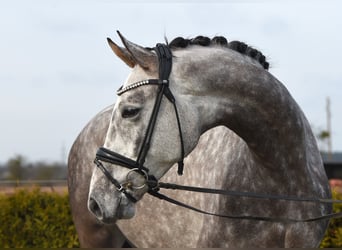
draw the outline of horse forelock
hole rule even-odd
[[[183,49],[193,45],[207,46],[221,46],[236,51],[253,59],[257,61],[264,69],[269,70],[269,63],[263,53],[241,41],[232,41],[228,42],[226,38],[222,36],[216,36],[211,39],[209,37],[201,36],[197,36],[197,37],[190,39],[185,38],[181,37],[177,37],[171,41],[168,45],[171,49]]]

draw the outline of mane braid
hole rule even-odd
[[[202,36],[198,36],[191,39],[186,39],[182,37],[177,37],[171,41],[168,45],[171,48],[185,48],[192,45],[208,46],[213,45],[218,45],[229,48],[242,54],[252,58],[257,61],[262,65],[265,70],[269,70],[269,62],[267,62],[266,57],[259,51],[241,41],[234,41],[228,42],[226,38],[222,36],[216,36],[211,39],[207,37]]]

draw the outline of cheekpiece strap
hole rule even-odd
[[[178,163],[178,176],[183,174],[184,165],[183,161],[184,157],[184,144],[183,140],[182,133],[178,111],[176,106],[175,99],[172,93],[169,88],[169,78],[172,68],[172,55],[171,51],[168,46],[164,44],[158,43],[154,49],[156,53],[158,58],[159,68],[159,79],[149,79],[137,82],[129,85],[125,87],[121,86],[117,91],[117,95],[121,95],[126,92],[139,87],[149,85],[159,85],[161,91],[159,96],[156,101],[145,137],[144,136],[144,141],[136,162],[139,166],[140,170],[143,166],[148,149],[149,151],[149,146],[153,131],[161,100],[162,95],[165,95],[169,101],[173,104],[175,110],[180,137],[181,145],[181,159]],[[128,161],[124,161],[125,165]]]

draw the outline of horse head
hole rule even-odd
[[[175,84],[177,76],[174,71],[170,74],[172,63],[172,56],[167,47],[161,45],[160,51],[145,48],[129,41],[118,32],[125,48],[120,47],[108,38],[109,44],[115,54],[133,69],[125,83],[117,92],[119,96],[113,110],[112,115],[103,148],[99,150],[95,161],[99,168],[94,169],[91,180],[88,203],[89,210],[101,221],[105,223],[112,223],[119,219],[129,219],[135,215],[135,204],[151,187],[151,183],[160,179],[175,163],[180,161],[195,147],[201,132],[198,128],[198,113],[181,102],[179,84]],[[168,63],[163,62],[163,57],[168,52]],[[161,76],[164,70],[168,71],[165,76]]]

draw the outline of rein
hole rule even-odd
[[[342,217],[342,212],[335,213],[331,213],[324,215],[309,218],[301,219],[274,217],[257,216],[245,215],[232,215],[220,214],[208,212],[186,204],[169,197],[163,194],[159,193],[159,189],[163,188],[165,189],[180,190],[194,192],[213,194],[217,194],[226,196],[243,197],[268,200],[282,200],[300,202],[327,203],[342,203],[342,200],[325,199],[312,197],[300,197],[290,196],[276,195],[262,194],[250,192],[243,192],[226,190],[218,189],[204,188],[191,186],[187,186],[170,183],[166,183],[160,182],[154,183],[150,183],[146,182],[149,187],[149,194],[160,199],[168,202],[191,210],[202,214],[214,216],[223,218],[236,219],[252,220],[274,222],[281,222],[285,223],[294,222],[310,222],[334,218],[338,218]]]
[[[239,219],[287,223],[292,222],[311,222],[326,219],[342,217],[342,212],[338,213],[332,213],[315,217],[301,219],[272,217],[243,215],[232,215],[218,214],[205,211],[186,204],[169,197],[159,192],[162,188],[167,189],[223,195],[226,196],[245,197],[258,199],[277,200],[283,200],[299,202],[330,203],[342,203],[341,200],[324,199],[312,197],[299,197],[276,195],[260,194],[249,192],[243,192],[187,186],[168,183],[159,182],[155,176],[149,174],[149,169],[144,166],[146,156],[149,150],[152,137],[159,111],[163,95],[172,103],[175,111],[179,133],[181,148],[181,159],[178,163],[178,174],[182,176],[184,165],[183,161],[185,156],[183,139],[181,125],[175,99],[169,87],[169,77],[172,66],[172,54],[168,46],[158,43],[154,49],[158,57],[159,63],[159,79],[150,79],[131,84],[125,87],[121,87],[117,92],[119,96],[128,91],[146,85],[158,85],[158,90],[157,95],[150,119],[140,151],[136,160],[133,160],[103,147],[98,148],[94,162],[97,166],[111,182],[115,186],[118,191],[123,193],[129,200],[135,203],[137,200],[129,191],[133,187],[129,187],[128,183],[121,183],[113,177],[109,171],[103,166],[102,161],[107,163],[114,164],[130,169],[127,176],[133,171],[142,175],[145,180],[145,184],[132,189],[140,189],[147,185],[149,194],[160,199],[168,202],[197,212],[202,214],[233,219]]]

